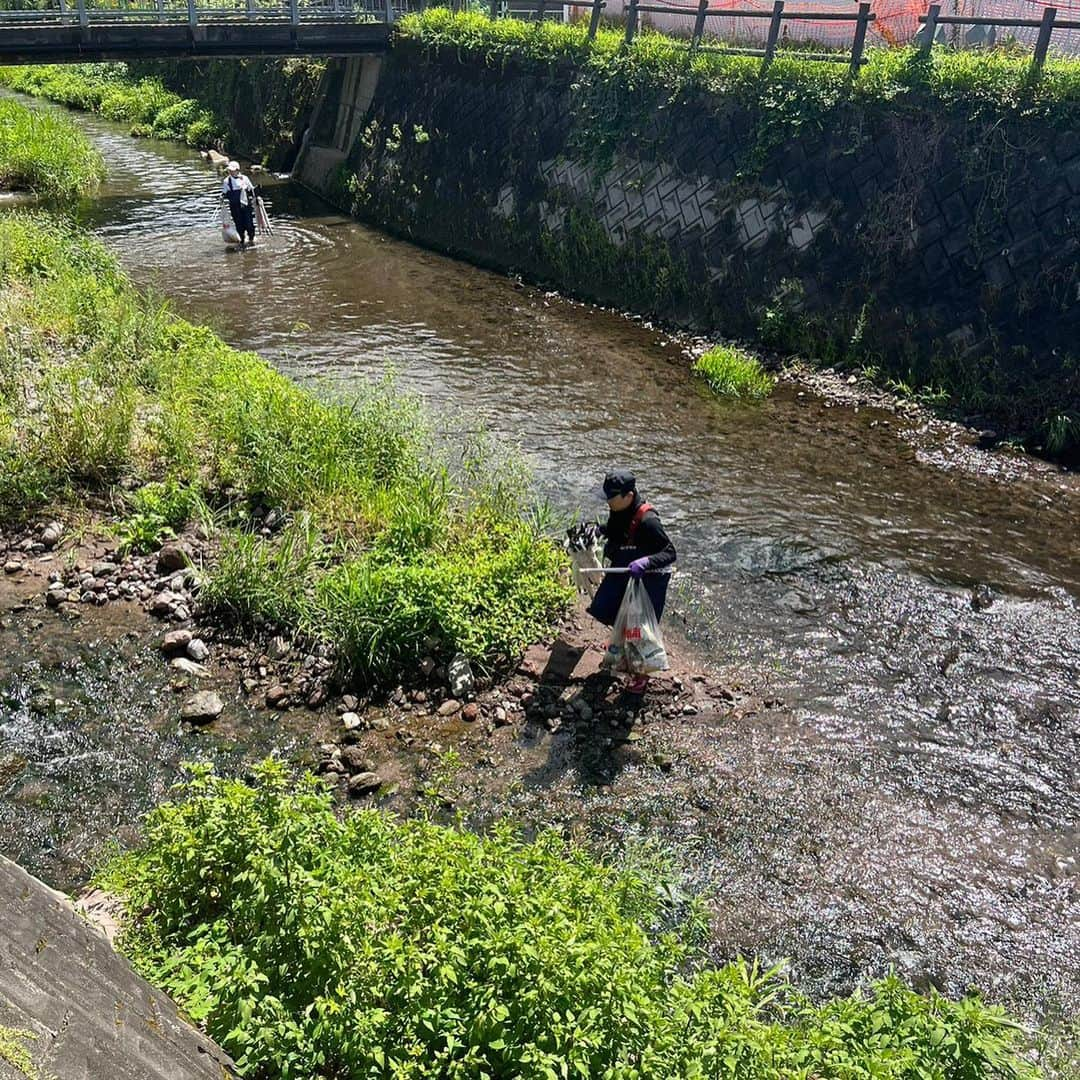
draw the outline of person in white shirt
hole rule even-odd
[[[231,160],[227,166],[227,175],[222,184],[222,198],[228,201],[230,213],[240,237],[240,246],[244,247],[246,238],[250,238],[249,242],[253,244],[255,239],[255,209],[256,191],[251,179],[241,173],[239,163]]]

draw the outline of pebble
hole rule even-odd
[[[343,727],[348,731],[356,730],[360,728],[362,721],[359,714],[352,711],[348,711],[342,715],[341,719]]]
[[[478,718],[480,710],[478,703],[473,702],[466,704],[462,710],[462,716],[465,721],[472,722]]]
[[[14,574],[24,570],[24,565],[22,562],[15,560],[9,560],[4,565],[4,572],[7,574]]]
[[[185,657],[174,657],[170,662],[170,667],[175,670],[200,678],[205,677],[209,675],[209,670],[205,667]]]
[[[509,723],[509,719],[507,711],[502,705],[495,707],[494,714],[494,720],[497,726],[504,726]]]
[[[280,660],[287,656],[291,651],[291,647],[287,640],[281,636],[275,636],[269,643],[267,650],[267,654],[271,660]]]
[[[461,705],[457,700],[449,699],[441,704],[437,711],[438,715],[442,717],[446,717],[454,715],[461,710]]]
[[[185,702],[181,710],[181,715],[183,719],[196,723],[205,723],[217,718],[224,711],[224,704],[218,694],[212,691],[202,691],[195,694]]]
[[[354,745],[340,748],[338,754],[346,769],[351,774],[366,773],[370,774],[374,772],[375,766],[366,753],[359,747]]]

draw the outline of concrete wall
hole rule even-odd
[[[179,1016],[171,1000],[144,981],[112,947],[102,931],[88,921],[63,897],[0,855],[0,1029],[29,1033],[15,1042],[26,1051],[33,1065],[33,1075],[61,1080],[228,1080],[239,1075],[228,1055]],[[0,1080],[25,1076],[0,1055]]]
[[[814,355],[824,362],[869,366],[913,385],[945,385],[962,412],[978,413],[1012,431],[1038,431],[1047,416],[1080,408],[1080,274],[1080,135],[1044,124],[974,126],[969,119],[911,98],[867,111],[838,107],[820,127],[778,131],[754,104],[689,94],[673,104],[663,88],[638,87],[631,96],[575,70],[498,69],[457,55],[428,55],[406,42],[375,68],[357,60],[330,70],[300,173],[303,181],[360,216],[431,247],[554,285],[571,293],[700,329]]]

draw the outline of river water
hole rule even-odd
[[[912,977],[958,992],[973,983],[1033,1017],[1080,1004],[1080,783],[1080,485],[1077,477],[1043,467],[934,450],[895,414],[836,406],[787,384],[762,406],[729,405],[712,400],[690,377],[682,346],[654,328],[564,300],[411,246],[345,218],[287,183],[266,187],[276,235],[251,252],[224,252],[214,222],[215,176],[195,155],[178,146],[133,140],[105,121],[78,117],[109,162],[109,179],[81,212],[138,281],[162,293],[184,316],[212,323],[231,344],[256,350],[301,382],[343,389],[392,365],[403,384],[424,394],[450,432],[485,427],[522,446],[545,493],[561,508],[599,511],[590,494],[612,463],[631,466],[676,539],[683,575],[675,615],[711,663],[781,704],[750,722],[734,723],[709,744],[688,745],[681,784],[611,803],[609,812],[660,822],[699,882],[722,897],[718,926],[743,948],[794,958],[796,968],[827,989],[895,964]],[[0,731],[30,755],[47,753],[18,693],[0,694]],[[174,748],[154,784],[117,795],[117,819],[155,799],[179,751]],[[32,829],[0,847],[69,885],[71,876],[40,860]],[[0,668],[9,689],[25,680],[26,630]],[[67,802],[58,829],[78,829],[80,808]],[[110,722],[123,724],[124,703],[108,693]]]

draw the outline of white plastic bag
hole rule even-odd
[[[227,206],[223,206],[221,210],[221,221],[222,237],[225,244],[239,244],[241,239]]]
[[[633,577],[628,584],[613,627],[611,640],[601,666],[611,671],[624,671],[637,675],[646,675],[667,670],[669,665],[653,604],[642,581]]]

